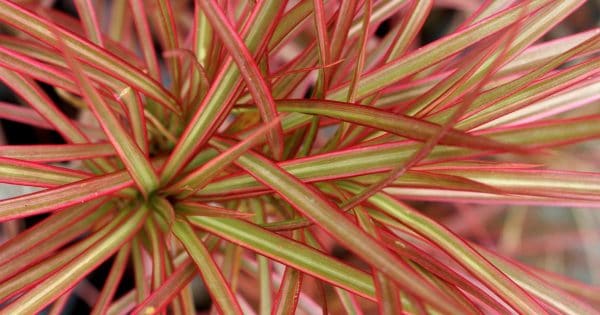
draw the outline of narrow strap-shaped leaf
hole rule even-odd
[[[242,253],[243,249],[238,245],[233,243],[229,243],[224,246],[223,253],[223,261],[221,264],[221,268],[223,275],[230,287],[232,291],[237,291],[237,287],[240,279],[241,271],[241,266],[240,262],[242,258]]]
[[[378,306],[379,314],[388,315],[398,314],[402,308],[399,300],[399,292],[394,283],[387,278],[385,274],[374,268],[372,270],[378,301]],[[368,215],[365,210],[360,207],[356,207],[354,211],[358,224],[366,232],[373,237],[379,239],[375,224]]]
[[[435,288],[423,283],[418,275],[401,260],[350,221],[338,208],[325,199],[316,191],[265,158],[253,153],[247,153],[239,158],[237,163],[259,180],[277,192],[297,210],[316,224],[323,227],[337,240],[371,265],[378,268],[399,283],[402,287],[434,305],[442,310],[455,311],[456,305],[448,300],[446,296],[440,292],[435,301],[430,298],[432,292],[438,292]],[[214,139],[208,143],[220,150],[227,149],[228,145]]]
[[[547,6],[538,11],[534,14],[529,14],[529,7],[525,7],[522,13],[522,17],[518,20],[525,20],[522,22],[517,22],[526,24],[527,28],[522,28],[509,45],[505,45],[506,57],[506,59],[512,59],[514,55],[518,53],[545,33],[554,25],[565,18],[571,12],[584,2],[580,0],[569,0],[557,2],[549,2]],[[476,72],[474,76],[467,81],[464,85],[466,87],[478,84],[480,72],[485,70],[485,66]],[[499,49],[494,52],[497,55],[503,53]],[[418,103],[415,109],[420,109]],[[513,25],[518,25],[515,22]],[[414,111],[409,112],[414,114]],[[530,17],[525,16],[530,15]]]
[[[129,135],[107,103],[102,99],[90,81],[83,72],[80,65],[71,52],[68,47],[63,45],[62,48],[68,63],[73,70],[75,76],[81,87],[82,92],[87,102],[90,106],[108,138],[114,147],[134,181],[144,195],[147,196],[157,188],[159,184],[157,176],[149,160]],[[58,43],[62,43],[61,39]]]
[[[105,143],[96,143],[92,144],[61,144],[55,145],[51,144],[33,145],[4,145],[0,146],[0,157],[13,159],[26,160],[32,162],[54,162],[80,160],[108,156],[112,156],[116,154],[112,145]]]
[[[131,25],[131,20],[127,18],[127,3],[124,1],[120,1],[115,3],[112,3],[112,7],[110,11],[110,19],[112,23],[108,26],[107,34],[109,38],[117,42],[121,42],[127,33],[126,29]]]
[[[452,114],[447,117],[458,116],[455,119],[447,118],[446,121],[453,120],[458,120],[480,94],[487,82],[491,80],[498,68],[510,58],[509,49],[515,42],[518,33],[526,22],[522,21],[511,25],[503,34],[499,34],[489,39],[490,43],[485,47],[477,51],[474,51],[457,63],[455,71],[450,75],[442,80],[426,92],[411,103],[410,108],[407,112],[412,116],[419,117],[424,117],[428,113],[434,110],[458,99],[462,99],[461,105],[452,106]],[[527,18],[524,11],[523,19]]]
[[[62,295],[65,291],[74,286],[83,278],[101,263],[107,259],[113,254],[139,230],[147,213],[145,206],[142,206],[134,211],[125,221],[120,224],[109,233],[62,268],[48,278],[7,306],[2,310],[7,314],[31,314],[40,311],[45,306]]]
[[[134,277],[135,293],[135,297],[138,303],[142,301],[148,296],[149,286],[150,288],[149,282],[146,276],[146,267],[142,250],[142,246],[141,235],[137,235],[131,242],[131,260],[133,268]]]
[[[99,26],[94,7],[91,0],[75,0],[74,2],[79,16],[82,21],[83,27],[88,38],[94,43],[99,46],[103,46],[102,34]]]
[[[274,298],[271,314],[276,315],[295,314],[296,309],[301,291],[303,275],[299,270],[286,265],[275,299]],[[302,240],[303,234],[301,230],[293,230],[291,236],[291,238],[296,241]],[[337,287],[336,287],[336,290],[344,290]]]
[[[48,315],[59,315],[63,314],[65,308],[67,305],[67,301],[68,303],[71,298],[71,296],[74,291],[73,289],[68,292],[60,297],[52,303],[49,310]]]
[[[549,60],[542,65],[516,79],[481,93],[470,106],[473,112],[470,117],[465,118],[459,125],[461,129],[471,128],[492,118],[506,115],[513,108],[518,106],[524,99],[529,101],[538,94],[543,95],[554,93],[556,88],[582,75],[591,75],[594,70],[598,68],[598,58],[576,65],[545,77],[532,83],[530,83],[559,66],[572,57],[586,51],[592,51],[598,48],[600,41],[600,34],[596,34],[576,46],[564,52]],[[441,112],[432,117],[432,121],[439,121],[450,114]]]
[[[347,40],[348,33],[354,17],[356,8],[359,4],[358,1],[352,0],[343,0],[340,5],[338,18],[335,21],[335,25],[333,33],[331,38],[330,51],[330,57],[332,61],[336,61],[340,58],[343,51],[344,45]]]
[[[44,129],[55,130],[54,126],[49,123],[37,112],[34,109],[13,104],[8,103],[0,102],[0,118],[29,125],[37,128]]]
[[[195,112],[202,99],[210,87],[210,83],[205,69],[198,61],[196,56],[192,51],[185,49],[175,49],[163,53],[164,58],[176,58],[182,63],[187,63],[187,71],[182,71],[186,73],[182,83],[181,91],[179,93],[181,96],[184,115]]]
[[[343,308],[348,315],[363,315],[362,309],[356,296],[349,292],[340,288],[334,288],[334,289],[338,297]]]
[[[402,308],[399,299],[399,291],[395,284],[383,273],[375,268],[372,268],[373,279],[375,286],[377,297],[378,308],[379,314],[391,315],[399,313]],[[360,228],[377,240],[381,240],[377,230],[375,224],[364,209],[361,207],[346,207],[349,209],[353,209],[354,215]],[[348,199],[348,193],[339,189],[333,185],[332,186],[334,195],[342,200],[349,200]],[[348,202],[346,201],[343,203],[348,204]],[[415,270],[419,271],[416,267]]]
[[[151,256],[152,265],[151,282],[151,290],[155,290],[160,287],[164,279],[166,272],[166,263],[163,257],[165,249],[162,242],[163,238],[152,216],[146,222],[144,228],[146,238],[149,244],[149,253]]]
[[[280,21],[275,29],[270,39],[269,37],[268,47],[269,51],[276,49],[276,46],[283,42],[286,37],[293,33],[293,29],[303,23],[300,23],[309,17],[312,11],[313,7],[313,3],[310,1],[301,1],[295,5],[290,9],[281,17]],[[324,4],[326,4],[331,0],[324,0]]]
[[[307,114],[322,115],[382,130],[415,140],[426,141],[438,133],[441,127],[423,120],[420,120],[412,117],[389,113],[372,107],[340,102],[321,100],[279,100],[277,103],[278,110],[282,111],[297,112]],[[500,143],[487,139],[466,134],[456,130],[450,129],[440,140],[441,144],[452,145],[476,149],[497,150],[505,150],[514,151],[519,149],[514,146]]]
[[[542,148],[553,147],[571,143],[574,143],[600,136],[600,124],[597,123],[600,119],[600,115],[597,114],[573,118],[550,120],[527,124],[522,126],[514,126],[503,128],[498,128],[481,131],[482,134],[486,134],[491,138],[519,144],[528,144],[534,148]]]
[[[549,307],[555,310],[560,310],[568,314],[598,314],[598,311],[592,311],[589,305],[557,289],[548,283],[561,283],[565,278],[546,272],[540,273],[540,270],[530,266],[525,267],[519,263],[501,257],[475,244],[469,243],[473,247],[494,264],[495,266],[508,275],[534,296],[547,303]],[[393,219],[389,216],[378,211],[370,211],[370,214],[378,220],[396,228],[396,231],[404,230],[406,226],[398,221]],[[485,296],[489,293],[484,293],[479,287],[475,287],[470,282],[461,277],[460,278],[464,280],[453,281],[457,284],[473,286],[469,291],[476,296],[478,296],[488,303],[498,304],[495,300],[490,300]],[[402,250],[407,249],[414,251],[412,258],[425,268],[432,260],[423,260],[419,257],[427,256],[413,244],[405,243],[406,246],[402,246]],[[591,286],[587,286],[578,284],[583,290],[587,290],[592,296],[597,295],[599,290]],[[494,308],[501,313],[507,312],[504,305],[499,304]],[[392,236],[388,242],[393,242],[398,239]],[[413,239],[415,235],[410,235],[409,238]],[[522,283],[528,283],[528,285],[522,285]],[[445,269],[446,262],[443,268],[440,269]],[[481,292],[485,295],[480,296]]]
[[[505,75],[511,73],[517,73],[524,70],[533,69],[558,56],[564,53],[592,37],[600,33],[600,29],[596,28],[556,39],[531,45],[502,68],[499,72],[500,75]]]
[[[260,56],[260,52],[265,51],[269,51],[268,46],[270,41],[273,37],[274,32],[282,25],[285,11],[289,0],[270,0],[256,3],[261,8],[256,12],[257,16],[254,23],[259,24],[254,26],[250,25],[245,25],[245,27],[249,27],[248,31],[244,39],[244,41],[251,52],[253,52],[255,56]]]
[[[454,285],[462,291],[467,292],[481,301],[488,307],[500,313],[507,313],[511,311],[511,307],[504,303],[503,304],[501,299],[491,291],[482,286],[480,282],[474,282],[470,274],[465,274],[461,267],[453,262],[451,263],[444,251],[420,236],[414,233],[402,223],[379,210],[368,209],[369,213],[372,218],[387,225],[388,228],[395,228],[394,234],[386,230],[380,229],[380,235],[390,246],[394,250],[398,252],[402,255],[406,255],[414,264],[418,264],[420,270],[435,274],[448,284]],[[399,234],[408,237],[408,239],[398,237]],[[468,305],[466,309],[471,309],[472,305]],[[451,297],[456,294],[450,293]]]
[[[125,87],[120,93],[119,96],[127,109],[127,115],[130,127],[132,131],[135,142],[143,153],[147,155],[149,150],[147,127],[146,118],[144,114],[144,105],[139,93],[138,93],[129,87]]]
[[[594,209],[600,208],[600,204],[597,200],[585,198],[545,197],[532,196],[528,195],[504,194],[503,195],[474,192],[452,191],[446,190],[411,187],[410,188],[396,187],[392,187],[387,190],[391,195],[404,200],[423,201],[433,201],[457,203],[468,203],[486,205],[494,204],[511,205],[524,205],[539,206],[562,207],[595,208]]]
[[[393,182],[393,187],[414,187],[454,191],[471,191],[490,194],[505,194],[505,191],[458,176],[438,176],[442,174],[437,174],[418,172],[408,172]],[[273,231],[280,231],[291,230],[312,225],[310,221],[304,218],[292,219],[268,223],[261,226]],[[382,173],[380,174],[367,175],[353,178],[354,182],[366,185],[376,183],[389,174]],[[350,209],[355,202],[356,198],[369,197],[362,192],[360,195],[357,194],[340,204],[343,209]]]
[[[90,176],[83,172],[42,164],[31,162],[0,157],[0,182],[37,187],[53,187],[78,181]]]
[[[106,279],[101,292],[91,313],[93,315],[105,314],[115,293],[127,266],[130,250],[130,244],[126,243],[119,251],[113,263],[110,271]]]
[[[234,295],[210,254],[205,245],[198,238],[187,222],[176,220],[173,226],[173,232],[187,251],[196,264],[207,288],[220,311],[225,314],[242,314],[242,311]]]
[[[360,35],[358,47],[358,55],[357,59],[356,64],[353,70],[347,95],[346,100],[349,103],[355,103],[358,84],[359,80],[363,73],[363,70],[365,66],[367,49],[367,42],[369,38],[369,29],[370,25],[369,21],[372,14],[373,0],[366,0],[364,7],[364,13],[362,19],[361,35]]]
[[[374,7],[370,22],[372,24],[376,24],[380,23],[402,7],[408,1],[404,0],[377,1]],[[296,87],[307,75],[306,70],[299,73],[284,77],[280,80],[273,83],[273,91],[276,98],[282,98],[288,95],[290,91]],[[282,19],[281,27],[276,30],[271,42],[276,42],[282,39],[278,37],[278,31],[286,29],[295,28],[294,24],[287,25],[285,20],[289,13],[289,18],[295,23],[300,23],[295,19],[303,19],[302,14],[310,15],[311,1],[300,3],[286,14]],[[317,44],[310,44],[304,51],[301,58],[296,61],[298,67],[302,69],[314,67],[318,58],[315,48]],[[361,29],[361,20],[356,20],[348,31],[348,37],[352,38],[359,34]],[[345,92],[343,96],[335,100],[345,100]],[[297,7],[298,11],[294,12]]]
[[[80,58],[103,69],[108,73],[119,78],[128,84],[136,87],[148,95],[158,100],[164,105],[174,110],[179,107],[176,100],[156,81],[153,80],[140,70],[123,60],[94,45],[92,45],[62,28],[58,28],[50,22],[11,2],[3,0],[0,4],[0,19],[22,31],[28,33],[52,46],[57,47],[58,43],[54,32],[58,32],[64,41],[66,46],[73,50],[77,55]]]
[[[208,66],[207,61],[210,57],[211,49],[216,49],[213,44],[215,43],[213,38],[214,34],[210,25],[206,17],[202,12],[199,6],[194,6],[194,23],[192,27],[193,37],[193,51],[196,56],[198,62],[205,68]]]
[[[193,260],[188,258],[187,260],[177,267],[177,268],[158,290],[153,291],[152,294],[141,303],[137,305],[132,314],[142,313],[143,310],[152,310],[159,312],[166,308],[168,303],[172,301],[176,294],[182,290],[186,285],[190,283],[197,274],[197,267],[194,263]]]
[[[330,62],[329,41],[327,31],[327,23],[325,13],[324,5],[322,0],[313,0],[313,12],[312,12],[316,33],[318,53],[318,57],[320,65],[314,95],[318,98],[322,98],[326,97],[326,92],[329,86],[330,71],[325,68]]]
[[[154,0],[155,10],[158,17],[157,21],[158,23],[158,28],[163,40],[164,50],[175,50],[179,48],[179,43],[177,26],[170,3],[172,1],[160,0]],[[173,82],[174,83],[173,87],[175,91],[179,91],[181,87],[181,73],[182,69],[180,60],[176,58],[172,58],[167,61]]]
[[[5,48],[0,49],[0,63],[5,67],[14,71],[49,84],[75,94],[80,94],[78,86],[66,70],[68,66],[63,56],[55,50],[47,47],[17,40],[13,38],[4,38],[0,37],[0,42],[4,43]],[[114,94],[121,94],[129,87],[121,81],[116,80],[111,76],[87,64],[82,64],[82,68],[87,75],[94,80],[111,88],[113,93],[103,89],[100,92],[107,102],[117,104],[114,99]]]
[[[243,41],[235,30],[231,25],[222,11],[215,2],[206,0],[199,0],[198,2],[217,33],[222,39],[225,46],[236,63],[260,111],[262,118],[265,123],[272,121],[277,117],[277,113],[276,106],[268,86],[261,74],[257,64],[252,57],[252,53],[245,45]],[[269,132],[268,139],[271,145],[276,159],[281,159],[283,152],[283,140],[281,127],[279,126]]]
[[[401,32],[399,32],[389,50],[387,60],[390,61],[403,55],[408,50],[409,46],[415,39],[429,14],[433,5],[433,0],[414,0],[407,12],[410,12],[409,16],[404,19],[403,18]]]
[[[272,299],[273,291],[271,277],[271,270],[270,263],[267,257],[257,254],[256,258],[258,266],[258,270],[257,275],[260,293],[259,314],[262,315],[267,315],[271,314],[272,305],[273,303]],[[248,199],[249,208],[254,214],[254,222],[257,224],[261,224],[265,223],[265,211],[264,204],[258,199],[254,198],[249,200]]]
[[[334,285],[342,287],[366,298],[374,299],[375,292],[371,277],[366,273],[336,260],[325,254],[303,244],[269,231],[263,229],[251,223],[237,219],[209,217],[188,217],[188,222],[222,238],[259,253],[306,273],[328,282]]]
[[[108,315],[119,315],[128,313],[134,308],[135,304],[135,297],[137,292],[134,288],[133,290],[131,290],[112,304],[110,306],[107,312]]]
[[[492,186],[497,187],[513,194],[534,195],[548,196],[555,197],[580,198],[596,200],[600,200],[600,176],[596,173],[568,171],[538,170],[498,170],[462,170],[458,171],[448,170],[442,170],[437,173],[456,175],[460,176]]]
[[[253,213],[241,212],[237,210],[229,209],[191,201],[183,201],[175,204],[175,208],[178,214],[181,214],[187,216],[205,216],[224,217],[228,217],[244,219],[248,219],[253,217],[255,215]]]
[[[160,73],[159,64],[153,44],[153,42],[149,24],[147,20],[146,10],[142,0],[128,0],[134,22],[138,35],[142,52],[148,69],[149,75],[155,80],[160,80]]]
[[[288,266],[286,267],[276,299],[274,303],[272,314],[277,315],[291,315],[295,314],[302,283],[302,274],[300,271]]]
[[[96,177],[41,191],[26,195],[0,201],[0,222],[47,212],[57,211],[65,207],[101,197],[131,186],[133,182],[127,173],[123,171],[117,173]]]

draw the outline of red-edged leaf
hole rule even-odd
[[[410,13],[407,18],[403,19],[400,29],[401,30],[394,39],[393,43],[388,52],[387,62],[391,61],[403,55],[408,49],[418,34],[422,27],[432,8],[433,4],[433,0],[419,0],[412,2],[410,8],[406,10]]]
[[[83,172],[52,166],[19,160],[0,157],[0,182],[29,186],[40,187],[53,187],[78,181],[90,176]]]
[[[0,102],[0,118],[9,120],[33,126],[38,128],[45,129],[55,130],[54,126],[47,122],[39,113],[32,109],[14,104]]]
[[[236,210],[219,207],[191,201],[184,201],[176,203],[174,207],[177,211],[183,215],[188,216],[204,216],[225,217],[229,217],[243,219],[247,219],[251,218],[255,215],[251,213],[241,212]]]
[[[170,3],[172,1],[159,0],[155,0],[154,3],[156,7],[157,22],[160,36],[162,36],[163,48],[168,51],[178,49],[179,47],[178,33],[177,26]],[[182,69],[180,61],[177,59],[170,59],[167,61],[171,75],[174,85],[173,86],[175,91],[179,91],[181,86],[181,73]],[[137,2],[141,4],[141,1]]]
[[[130,245],[128,242],[120,249],[115,258],[109,273],[106,279],[101,292],[91,312],[92,315],[98,315],[105,314],[121,280],[127,266],[130,250]]]
[[[323,1],[319,0],[313,0],[313,10],[314,22],[316,30],[318,47],[318,55],[320,66],[319,76],[317,80],[315,94],[319,98],[323,98],[326,96],[326,92],[329,86],[329,71],[326,70],[325,65],[329,65],[330,61],[329,42],[327,31],[327,24]]]
[[[103,46],[102,34],[99,26],[94,7],[91,0],[74,0],[75,5],[79,16],[82,21],[83,27],[88,38],[94,43],[99,46]]]
[[[447,174],[464,177],[474,181],[480,182],[493,187],[497,187],[505,191],[513,194],[565,198],[595,200],[600,200],[600,177],[597,173],[566,171],[540,170],[505,170],[501,169],[487,170],[464,170],[441,170],[436,173]]]
[[[143,53],[149,74],[154,80],[160,80],[160,74],[159,63],[154,49],[152,36],[147,18],[144,2],[140,0],[129,0],[129,4],[140,43],[141,49]]]
[[[189,217],[188,221],[192,224],[211,233],[292,267],[360,295],[369,299],[374,299],[375,293],[371,276],[366,273],[332,258],[318,250],[275,233],[263,229],[249,222],[237,219],[210,217]]]
[[[426,141],[439,132],[440,126],[408,116],[395,114],[383,111],[372,107],[340,102],[321,100],[279,100],[277,103],[278,110],[301,113],[326,116],[374,128],[378,130],[382,130],[415,140]],[[511,151],[520,150],[516,147],[511,145],[499,143],[488,139],[477,137],[452,129],[447,132],[440,140],[440,144],[452,145],[475,149]]]
[[[297,305],[302,283],[302,272],[291,267],[286,267],[277,296],[275,300],[272,314],[277,315],[290,315],[295,314]]]
[[[127,172],[119,172],[103,176],[100,176],[45,190],[22,196],[0,201],[0,222],[47,212],[56,211],[66,207],[90,200],[96,199],[133,185],[133,181]]]
[[[221,312],[227,314],[242,314],[241,309],[231,289],[221,273],[206,247],[197,237],[189,225],[185,222],[177,220],[174,224],[173,228],[173,232],[179,240],[196,264],[211,296]]]
[[[161,287],[156,290],[141,303],[131,312],[134,314],[141,313],[145,310],[153,310],[157,312],[164,310],[177,294],[189,283],[190,283],[197,274],[197,267],[191,259],[186,259],[171,275],[162,285]]]
[[[372,0],[367,0],[364,7],[364,13],[362,19],[362,30],[359,42],[358,48],[359,50],[357,59],[356,64],[353,70],[347,95],[346,100],[349,103],[355,103],[358,84],[364,68],[366,59],[367,47],[367,42],[369,38],[369,24],[372,13]]]
[[[112,145],[105,143],[95,143],[93,144],[86,144],[34,145],[6,145],[0,146],[0,157],[7,158],[25,160],[33,162],[51,162],[70,161],[88,159],[107,156],[112,156],[116,154]]]

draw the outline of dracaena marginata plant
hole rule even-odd
[[[0,80],[18,97],[15,102],[0,102],[0,118],[58,132],[65,144],[0,145],[0,181],[9,186],[34,187],[32,192],[0,201],[3,242],[0,246],[0,314],[63,313],[73,295],[86,299],[93,314],[196,314],[194,299],[202,295],[195,282],[206,287],[214,312],[226,314],[410,313],[423,314],[519,313],[524,314],[593,314],[600,305],[600,289],[544,270],[535,257],[567,254],[557,249],[551,255],[540,250],[540,242],[566,243],[583,250],[575,257],[588,263],[579,273],[591,280],[598,257],[590,241],[597,240],[600,176],[592,140],[600,139],[600,30],[591,28],[560,37],[544,37],[586,2],[581,0],[479,1],[384,0],[184,0],[74,1],[75,15],[67,15],[52,8],[52,1],[0,0]],[[458,13],[443,36],[427,44],[419,45],[424,25],[438,5],[454,6]],[[548,206],[573,216],[576,222],[543,238],[534,231],[544,231],[543,212]],[[109,267],[100,285],[91,286],[87,277],[101,265]],[[58,108],[67,104],[80,110],[78,118],[69,117]],[[30,216],[39,219],[37,224],[22,225]]]

